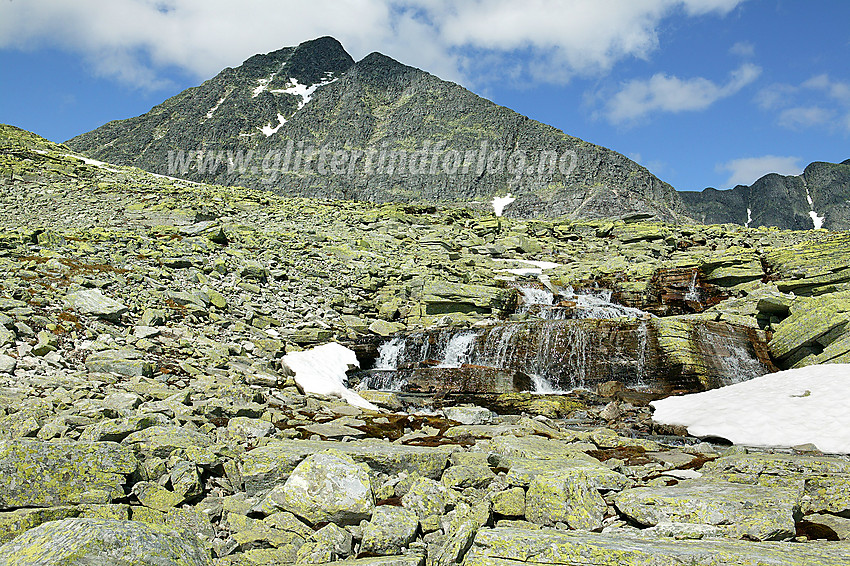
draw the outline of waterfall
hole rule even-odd
[[[452,336],[445,348],[443,359],[436,367],[446,368],[459,367],[466,363],[469,363],[472,347],[475,341],[478,336],[478,332],[467,332]]]
[[[697,287],[697,283],[698,269],[694,269],[688,290],[684,297],[685,301],[691,301],[699,303],[701,302],[701,297],[699,288]]]
[[[357,391],[369,390],[392,391],[403,391],[407,385],[407,380],[399,376],[397,372],[386,370],[372,372],[354,388]]]
[[[508,368],[521,371],[531,376],[537,392],[555,392],[585,387],[593,332],[578,321],[564,320],[546,320],[529,323],[516,323],[493,327],[485,331],[473,356],[470,363],[490,367]]]
[[[646,370],[649,344],[649,329],[647,323],[642,321],[637,330],[638,338],[638,350],[636,387],[646,387],[647,368]]]
[[[727,370],[729,377],[725,380],[727,385],[743,382],[766,374],[767,370],[759,360],[751,354],[744,345],[736,343],[729,337],[723,336],[718,339],[719,342],[718,347],[726,351],[727,355],[724,358],[724,365]]]
[[[401,337],[396,337],[381,345],[378,351],[379,355],[375,363],[374,369],[383,370],[392,370],[398,368],[400,359],[404,352],[406,345],[405,339]]]
[[[366,378],[369,387],[398,388],[397,376],[432,376],[435,369],[461,369],[468,365],[470,370],[519,372],[529,377],[535,392],[562,392],[614,379],[635,385],[644,385],[656,362],[652,358],[648,324],[644,321],[615,320],[563,319],[559,320],[534,320],[506,323],[482,329],[440,329],[421,332],[402,338],[393,338],[380,347],[378,359],[372,369],[372,376]]]
[[[523,313],[528,312],[531,306],[535,305],[539,305],[547,307],[551,307],[554,301],[554,294],[548,290],[535,287],[523,286],[518,289],[522,296],[523,301],[518,312]]]
[[[568,287],[565,291],[561,293],[565,300],[575,303],[573,318],[586,319],[599,319],[608,320],[621,318],[638,319],[645,318],[648,314],[642,310],[617,304],[611,301],[613,293],[608,289],[601,289],[577,294],[572,287]]]
[[[611,301],[613,293],[610,289],[598,289],[576,293],[572,287],[567,287],[557,294],[558,304],[556,304],[556,296],[548,290],[531,286],[517,287],[522,296],[522,304],[518,310],[519,314],[531,313],[538,318],[545,320],[585,319],[599,319],[608,320],[621,318],[634,319],[641,319],[650,315],[639,309],[617,304]],[[533,309],[538,305],[539,309]]]

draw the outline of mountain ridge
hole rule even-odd
[[[192,180],[271,189],[292,196],[357,199],[375,202],[393,201],[474,204],[511,193],[516,200],[505,211],[516,216],[571,216],[604,217],[638,213],[673,222],[687,217],[674,189],[638,164],[612,150],[591,144],[482,98],[461,87],[376,52],[354,63],[336,39],[326,37],[250,58],[237,69],[225,69],[215,77],[161,103],[142,116],[114,122],[65,142],[72,148],[98,159],[144,168],[157,173],[167,173],[169,151],[254,152],[254,163],[240,171],[218,166],[211,174],[199,161],[178,175]],[[371,172],[363,159],[341,174],[321,175],[313,171],[279,171],[256,161],[272,152],[285,152],[290,141],[296,153],[299,145],[336,151],[379,152],[394,152],[408,158],[425,154],[431,161],[415,172],[412,165]],[[308,72],[293,65],[292,59],[298,55],[312,63]]]
[[[772,226],[797,230],[823,227],[832,230],[846,230],[850,228],[850,158],[840,163],[811,162],[800,175],[787,176],[774,173],[765,174],[751,185],[739,185],[731,189],[721,190],[709,188],[699,192],[679,192],[691,216],[698,222],[711,224],[735,223],[753,227]]]

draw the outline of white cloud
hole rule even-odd
[[[774,84],[760,91],[756,97],[756,103],[765,110],[777,112],[777,122],[780,126],[794,130],[819,127],[833,132],[837,130],[850,134],[850,82],[832,79],[828,74],[819,74],[812,77],[798,85],[782,84]]]
[[[703,15],[713,12],[717,12],[724,15],[736,8],[741,2],[737,0],[685,0],[684,4],[687,12],[691,15]]]
[[[792,130],[798,130],[830,123],[834,118],[835,112],[816,106],[810,107],[800,107],[786,108],[780,112],[778,120],[779,125]]]
[[[805,88],[823,92],[830,98],[842,104],[850,105],[850,83],[840,81],[832,80],[827,73],[812,77],[801,85]]]
[[[646,80],[635,79],[625,83],[622,89],[613,96],[606,106],[606,115],[609,121],[616,124],[635,121],[654,112],[677,112],[703,110],[719,100],[733,95],[752,82],[759,76],[761,69],[753,64],[745,64],[732,72],[726,84],[721,85],[702,77],[684,79],[659,73]]]
[[[226,66],[235,66],[253,54],[267,52],[327,34],[338,38],[356,59],[376,50],[451,80],[491,80],[517,50],[530,50],[536,63],[520,62],[515,74],[535,81],[562,82],[577,74],[600,74],[626,58],[647,58],[659,45],[658,30],[664,19],[676,15],[697,17],[709,14],[723,16],[745,0],[529,0],[521,3],[509,0],[322,0],[281,2],[274,0],[112,0],[31,0],[0,3],[0,48],[56,47],[81,53],[98,73],[132,84],[155,88],[165,68],[175,66],[204,79]],[[489,56],[500,64],[482,66]]]
[[[731,187],[738,185],[749,185],[768,173],[777,173],[783,175],[799,175],[802,171],[799,157],[766,155],[761,157],[742,158],[729,161],[716,167],[717,173],[729,172],[730,175],[724,186]]]
[[[755,55],[755,46],[751,42],[741,41],[735,43],[729,50],[731,54],[736,55],[741,57],[750,58]]]

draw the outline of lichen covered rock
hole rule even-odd
[[[0,547],[0,559],[5,566],[80,566],[94,564],[123,564],[185,566],[206,566],[212,564],[208,554],[192,535],[175,531],[169,527],[129,521],[74,518],[48,522],[29,530]]]
[[[414,512],[401,507],[387,506],[377,506],[370,521],[363,529],[361,552],[379,555],[391,555],[400,554],[402,549],[410,544],[415,538],[419,524],[419,519]]]
[[[370,518],[374,507],[374,498],[369,474],[350,457],[337,451],[329,451],[310,456],[298,465],[286,481],[281,492],[279,503],[281,508],[294,514],[313,524],[325,522],[333,522],[341,524],[356,524],[361,520]]]
[[[602,521],[607,505],[590,479],[578,468],[564,470],[560,473],[549,473],[536,476],[530,484],[526,497],[526,516],[531,522],[552,527],[558,523],[564,523],[574,529],[591,530],[601,527]]]
[[[47,507],[83,503],[107,503],[116,498],[124,496],[124,487],[128,475],[136,471],[139,463],[131,451],[117,444],[108,442],[77,442],[51,443],[34,440],[12,440],[0,442],[0,509],[9,509],[23,507]]]
[[[833,566],[850,562],[850,549],[846,546],[818,546],[770,542],[669,540],[628,536],[590,533],[579,531],[571,532],[509,528],[480,529],[464,561],[464,566],[506,566],[520,564],[579,564],[589,566],[669,566],[684,564],[691,566],[723,566],[737,564],[752,566]]]

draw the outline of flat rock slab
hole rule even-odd
[[[624,475],[612,470],[593,458],[582,453],[577,453],[577,457],[571,458],[565,457],[545,460],[514,457],[502,457],[498,459],[498,467],[508,469],[507,478],[508,484],[514,486],[528,487],[537,476],[565,471],[580,470],[597,490],[620,490],[631,486],[634,482]]]
[[[573,531],[535,530],[511,528],[480,529],[470,550],[463,562],[464,566],[516,566],[523,563],[536,564],[599,566],[731,566],[836,566],[850,563],[850,546],[843,543],[807,544],[721,540],[682,540],[670,541]]]
[[[434,479],[439,479],[448,462],[449,455],[458,448],[453,446],[428,448],[368,441],[342,443],[326,441],[284,440],[270,443],[245,453],[241,458],[241,474],[245,484],[245,490],[250,495],[269,489],[285,481],[300,462],[309,456],[333,448],[353,458],[355,462],[367,464],[373,471],[393,475],[403,471]]]
[[[186,450],[191,447],[209,447],[213,441],[206,435],[177,426],[153,426],[133,433],[124,438],[122,444],[148,456],[152,456],[167,459],[172,453]]]
[[[708,475],[731,482],[783,488],[797,489],[802,497],[801,502],[803,513],[816,512],[825,512],[837,514],[850,513],[850,461],[836,457],[781,454],[747,454],[723,457],[706,465],[702,471]]]
[[[93,315],[102,318],[110,320],[118,320],[122,314],[128,312],[128,307],[120,302],[106,296],[102,294],[100,290],[94,289],[84,289],[70,293],[66,296],[66,300],[73,309],[81,313]]]
[[[548,459],[589,458],[583,451],[596,449],[596,445],[586,442],[571,442],[563,440],[548,439],[537,435],[521,436],[521,437],[507,435],[492,438],[490,451],[501,456],[505,456],[544,460]]]
[[[107,503],[118,497],[123,497],[126,477],[137,469],[138,463],[132,451],[115,443],[107,442],[81,442],[51,443],[34,440],[0,441],[0,509],[12,509],[22,507],[49,507],[82,503]]]
[[[155,364],[145,359],[146,353],[131,349],[122,349],[120,350],[106,350],[89,355],[85,361],[86,369],[90,372],[111,373],[128,377],[148,377],[154,374]]]
[[[211,562],[208,554],[193,535],[175,532],[171,527],[133,521],[73,518],[45,523],[22,534],[0,547],[0,563],[4,566],[78,566],[98,564],[115,564],[187,566],[209,566]]]
[[[353,559],[334,562],[335,566],[425,566],[425,554],[413,553],[403,555],[374,557],[357,559]]]
[[[674,486],[640,487],[624,491],[616,497],[616,505],[619,510],[641,524],[652,526],[665,522],[693,523],[712,525],[721,525],[728,534],[736,538],[747,536],[761,540],[786,540],[795,535],[795,516],[799,511],[798,496],[795,490],[765,487],[699,479],[684,481]]]

